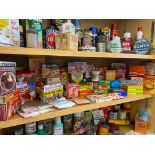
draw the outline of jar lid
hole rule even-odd
[[[131,33],[129,32],[125,32],[124,34],[124,38],[131,38]]]

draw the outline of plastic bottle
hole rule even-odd
[[[43,124],[38,124],[38,129],[37,134],[40,135],[46,135],[46,133],[44,129]]]
[[[56,135],[63,135],[63,124],[61,122],[61,117],[56,117],[54,120],[55,123],[53,127],[53,134]]]
[[[142,27],[138,27],[137,38],[137,42],[136,40],[133,46],[133,48],[137,54],[147,54],[151,49],[151,44],[148,40],[144,39],[143,40],[143,36]]]
[[[62,33],[71,32],[73,34],[75,34],[75,28],[74,24],[72,24],[70,19],[68,19],[67,22],[65,22],[62,26]]]

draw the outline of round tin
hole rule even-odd
[[[57,30],[53,27],[55,26],[50,26],[46,28],[46,48],[49,49],[55,49],[56,46],[55,41],[55,35],[57,34]]]

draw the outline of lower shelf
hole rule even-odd
[[[82,105],[77,105],[71,108],[63,109],[61,110],[55,109],[50,112],[44,114],[31,118],[23,118],[17,114],[12,117],[9,121],[1,121],[0,124],[0,129],[11,127],[15,126],[32,122],[44,120],[52,118],[66,115],[75,113],[89,110],[96,109],[109,106],[125,103],[140,100],[147,99],[153,97],[149,94],[144,94],[142,95],[130,95],[127,97],[123,99],[110,101],[111,102],[98,103],[94,103]]]

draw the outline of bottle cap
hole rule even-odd
[[[60,124],[61,122],[61,117],[57,117],[55,118],[54,119],[54,120],[56,124]]]
[[[39,124],[38,127],[39,130],[42,130],[43,128],[43,124]]]
[[[131,38],[131,33],[129,32],[125,32],[124,34],[124,38]]]
[[[142,31],[142,27],[138,27],[138,31]]]

